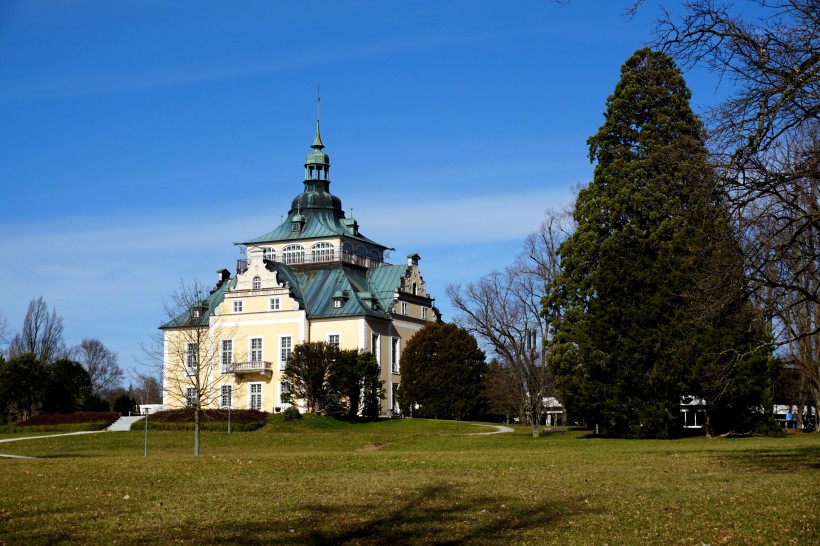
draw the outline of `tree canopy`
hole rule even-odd
[[[352,349],[343,351],[334,345],[324,342],[307,342],[296,345],[285,366],[284,377],[291,387],[290,395],[292,403],[299,399],[303,400],[306,410],[311,413],[331,415],[378,417],[380,411],[380,402],[382,398],[382,382],[379,378],[380,370],[377,360],[371,353]]]
[[[545,314],[554,317],[549,364],[562,400],[569,411],[592,425],[601,424],[611,434],[630,437],[668,437],[676,432],[681,396],[693,395],[706,397],[716,424],[718,412],[739,382],[754,381],[766,385],[768,358],[757,356],[754,349],[767,346],[745,297],[742,258],[738,243],[733,239],[713,169],[709,166],[702,125],[689,106],[690,93],[680,72],[669,56],[643,48],[626,61],[613,94],[608,98],[604,125],[588,140],[591,161],[596,163],[593,181],[579,193],[574,212],[576,230],[558,249],[563,269],[545,300]],[[753,411],[763,401],[744,400],[743,411]]]
[[[402,355],[401,365],[402,381],[398,391],[399,402],[403,413],[409,416],[428,418],[464,420],[474,417],[482,411],[484,384],[487,368],[484,352],[479,348],[475,339],[468,331],[453,324],[441,323],[430,323],[417,332],[408,342]]]

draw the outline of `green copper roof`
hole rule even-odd
[[[161,325],[159,329],[166,329],[184,327],[188,327],[193,325],[206,326],[209,322],[209,318],[224,299],[224,295],[226,291],[236,286],[236,279],[235,277],[223,283],[204,300],[196,303],[195,306],[201,307],[203,312],[198,321],[191,316],[191,309],[183,310],[180,315]]]
[[[383,318],[388,318],[393,294],[400,284],[402,276],[406,270],[406,266],[383,266],[366,271],[360,268],[340,264],[321,269],[295,270],[284,264],[267,262],[266,266],[271,270],[275,270],[280,280],[287,280],[294,296],[305,310],[309,318],[325,318],[359,316],[369,316]],[[344,304],[340,307],[334,307],[333,299],[344,299]],[[381,272],[370,280],[373,271]]]
[[[320,151],[316,150],[317,151],[310,152],[306,157],[305,161],[305,165],[318,164],[329,165],[330,163],[328,155]]]
[[[339,237],[377,247],[383,250],[388,248],[358,233],[358,226],[354,219],[346,218],[339,198],[329,192],[330,181],[326,178],[315,178],[304,181],[304,191],[296,196],[292,201],[288,218],[272,231],[245,241],[244,244],[272,243],[316,238]],[[312,145],[313,151],[307,155],[306,164],[321,164],[329,166],[329,157],[320,151],[324,147],[319,131],[319,123],[317,118],[316,136]],[[299,231],[293,231],[293,222],[305,223]],[[328,170],[323,170],[319,176],[325,177]]]

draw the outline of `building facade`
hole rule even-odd
[[[324,153],[317,119],[315,138],[305,161],[303,192],[293,198],[287,219],[272,231],[244,241],[245,259],[238,260],[235,275],[227,270],[219,270],[217,284],[208,296],[194,301],[164,325],[164,405],[168,408],[189,406],[198,395],[203,407],[244,409],[249,408],[272,412],[285,410],[289,386],[283,376],[285,365],[296,344],[321,340],[345,349],[371,351],[379,361],[384,389],[381,416],[394,416],[399,412],[396,393],[401,380],[401,354],[408,340],[428,322],[440,321],[440,312],[435,308],[418,267],[419,255],[409,255],[406,262],[396,266],[385,262],[387,247],[364,236],[355,219],[346,217],[339,198],[330,193],[330,158]]]

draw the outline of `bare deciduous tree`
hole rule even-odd
[[[133,371],[129,374],[132,380],[132,392],[134,396],[139,404],[154,404],[161,403],[162,399],[162,383],[157,377],[151,374]]]
[[[179,290],[172,294],[170,303],[165,305],[167,321],[162,327],[161,343],[145,349],[150,361],[159,366],[163,375],[163,391],[168,400],[194,410],[195,433],[194,438],[194,455],[198,456],[200,449],[200,423],[203,409],[209,407],[218,395],[219,388],[226,382],[226,375],[220,373],[220,337],[231,338],[233,334],[224,328],[216,311],[217,297],[197,281],[188,284],[183,281]]]
[[[814,264],[818,262],[817,234],[820,229],[820,212],[817,199],[820,176],[820,154],[816,138],[806,141],[806,134],[817,133],[820,116],[820,12],[816,0],[747,0],[755,9],[743,13],[743,6],[721,3],[714,0],[695,0],[684,3],[685,16],[677,20],[668,11],[655,30],[655,45],[669,53],[685,66],[703,66],[734,85],[727,98],[708,110],[706,119],[710,130],[709,145],[714,159],[723,171],[727,191],[739,222],[747,236],[772,235],[770,225],[774,219],[778,232],[777,245],[747,246],[746,264],[752,281],[752,290],[759,296],[771,290],[789,294],[788,301],[795,306],[804,303],[820,304],[820,295],[817,284],[805,283],[803,276],[784,271],[780,262],[783,255],[801,255]],[[783,162],[784,152],[791,155],[791,161]],[[803,236],[814,232],[813,242]],[[798,186],[805,197],[793,193]],[[804,146],[794,149],[793,144],[803,142]],[[803,335],[815,335],[816,329]]]
[[[71,357],[71,351],[67,348],[63,339],[63,320],[53,308],[50,313],[44,298],[41,296],[35,300],[30,301],[24,320],[22,331],[12,338],[8,351],[11,358],[30,353],[39,361],[46,363],[52,363],[60,359]]]
[[[6,345],[10,340],[10,331],[5,313],[0,310],[0,345]]]
[[[92,338],[82,339],[82,343],[75,349],[77,359],[85,368],[91,378],[92,386],[92,392],[98,396],[105,397],[114,389],[119,386],[124,374],[117,361],[117,354],[109,350],[100,340]]]
[[[545,349],[549,333],[549,319],[542,315],[542,299],[547,286],[558,273],[560,266],[556,248],[569,232],[571,224],[571,216],[565,212],[548,211],[538,231],[527,237],[524,250],[514,264],[501,272],[493,272],[463,288],[457,285],[447,286],[446,293],[458,312],[455,322],[477,336],[496,356],[500,366],[506,367],[513,380],[526,419],[531,423],[533,437],[540,436],[540,424],[546,413],[546,400],[552,393],[545,357]]]
[[[820,192],[817,179],[788,177],[788,182],[783,184],[784,195],[777,199],[770,197],[758,200],[751,207],[753,221],[749,221],[745,228],[744,251],[748,260],[757,266],[749,266],[755,279],[767,289],[759,294],[770,321],[770,327],[776,339],[786,345],[791,362],[800,368],[810,387],[816,407],[820,407],[820,303],[814,295],[820,293],[820,263],[817,258],[820,244]],[[799,132],[796,140],[789,139],[771,154],[778,164],[777,170],[786,174],[803,171],[800,163],[810,156],[820,157],[820,125],[814,125]],[[789,202],[789,210],[784,210],[784,202]]]

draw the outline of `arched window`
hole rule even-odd
[[[325,242],[320,242],[311,246],[311,259],[313,263],[330,262],[334,261],[335,254],[335,250],[332,244]]]
[[[365,248],[362,246],[358,246],[356,249],[356,254],[361,257],[365,257],[367,256],[367,252]]]
[[[252,288],[255,289],[260,289],[261,287],[261,279],[259,276],[255,276],[252,281]]]
[[[304,263],[304,249],[301,245],[293,244],[294,245],[289,245],[283,248],[282,251],[283,262],[286,264],[299,264]]]
[[[353,248],[350,242],[345,242],[342,247],[343,253],[348,254],[352,254],[353,252]]]
[[[369,254],[369,258],[374,261],[377,262],[381,262],[381,255],[379,251],[375,249],[372,249]]]
[[[275,255],[276,257],[275,249],[270,247],[265,247],[263,253],[264,260],[275,261]]]

